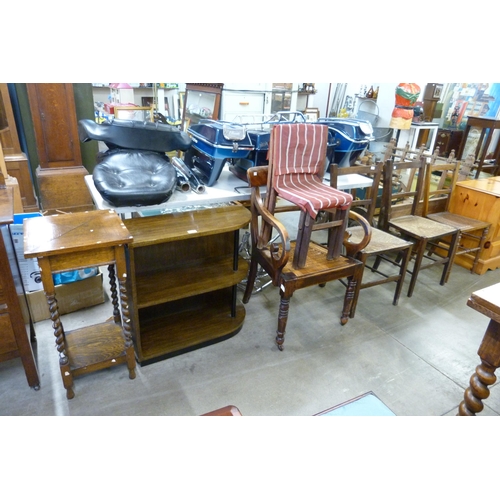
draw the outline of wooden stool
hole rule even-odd
[[[28,219],[24,223],[24,248],[26,258],[37,258],[41,271],[41,277],[53,324],[59,358],[62,379],[69,400],[74,397],[73,384],[73,377],[99,370],[123,363],[127,364],[130,379],[134,379],[136,365],[133,345],[126,287],[126,268],[125,245],[132,241],[132,237],[115,211],[96,210]],[[61,322],[52,274],[102,265],[108,266],[113,308],[113,317],[104,323],[88,326],[69,332],[65,332]],[[120,298],[118,298],[116,282],[118,276]]]
[[[467,305],[490,318],[490,321],[485,334],[479,347],[478,354],[481,360],[481,364],[477,366],[475,372],[470,379],[470,384],[464,394],[464,400],[460,403],[458,416],[474,416],[485,408],[482,401],[488,397],[490,393],[488,386],[494,384],[497,378],[495,374],[496,369],[500,366],[500,283],[499,283],[473,293],[469,299]]]

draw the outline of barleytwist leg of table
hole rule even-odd
[[[484,406],[482,400],[488,398],[490,394],[489,386],[495,383],[497,378],[495,374],[496,369],[500,366],[500,324],[493,320],[491,320],[488,327],[479,349],[478,354],[481,360],[481,364],[477,366],[475,372],[471,377],[469,387],[465,390],[464,399],[459,406],[459,416],[474,416],[483,410]]]
[[[459,406],[458,416],[474,416],[483,410],[484,406],[482,401],[489,397],[490,393],[489,387],[496,382],[497,378],[495,374],[496,369],[500,366],[500,283],[474,293],[472,295],[468,301],[467,305],[489,317],[490,321],[479,348],[478,352],[481,362],[477,367],[470,379],[469,386],[465,391],[463,400]]]

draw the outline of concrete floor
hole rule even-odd
[[[75,415],[186,416],[199,415],[230,404],[237,406],[244,416],[306,416],[315,414],[371,390],[398,416],[454,416],[470,377],[479,362],[477,351],[489,319],[465,305],[472,292],[500,281],[500,270],[490,271],[481,277],[455,265],[449,283],[443,287],[439,285],[440,268],[422,270],[413,298],[406,297],[407,282],[398,306],[392,306],[393,283],[361,291],[356,316],[344,326],[340,326],[339,319],[345,288],[338,282],[328,283],[325,288],[314,287],[298,291],[292,298],[284,351],[279,352],[274,342],[279,300],[278,290],[272,286],[253,296],[246,308],[246,318],[242,330],[229,340],[144,367],[137,366],[137,378],[131,381],[124,365],[75,379],[75,399],[67,401],[60,377],[57,354],[50,320],[35,323],[37,341],[34,347],[41,380],[40,391],[28,387],[20,359],[0,363],[0,415]],[[65,328],[70,329],[92,322],[98,322],[111,316],[108,298],[104,304],[63,316]],[[494,385],[481,415],[500,415],[500,389]]]

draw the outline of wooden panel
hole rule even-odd
[[[37,170],[37,177],[40,195],[40,204],[43,211],[58,210],[65,212],[72,212],[88,210],[92,210],[95,208],[89,191],[85,183],[85,176],[90,174],[84,166],[53,169],[53,168],[43,169],[39,167]]]
[[[14,332],[12,326],[9,314],[8,313],[4,314],[0,314],[0,356],[13,351],[17,351],[17,344]]]
[[[21,150],[13,111],[7,84],[0,82],[0,147],[2,148],[7,174],[15,178],[19,188],[22,207],[19,211],[16,207],[16,212],[21,212],[38,211],[38,206],[35,194],[28,161],[26,156]]]
[[[18,184],[24,212],[30,212],[39,211],[39,209],[30,173],[29,163],[23,152],[22,154],[5,156],[5,161],[8,174],[16,179]]]
[[[60,83],[46,83],[42,84],[27,84],[27,88],[34,128],[40,167],[45,168],[81,166],[82,162],[77,126],[76,111],[72,84]]]
[[[8,87],[6,83],[0,83],[0,140],[5,156],[13,154],[19,154],[21,151],[14,118]]]

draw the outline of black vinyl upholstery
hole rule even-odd
[[[124,148],[129,149],[154,151],[163,153],[176,150],[185,151],[189,148],[192,142],[190,136],[186,133],[173,126],[159,123],[128,120],[114,119],[111,123],[105,122],[99,124],[92,120],[88,119],[83,119],[78,122],[78,128],[79,138],[81,142],[86,142],[92,140],[103,141],[109,149],[118,148]]]
[[[177,179],[175,170],[168,158],[164,154],[148,151],[113,149],[102,155],[93,172],[93,179],[97,190],[104,200],[117,207],[130,206],[145,206],[154,205],[166,202],[171,196],[176,185]]]

